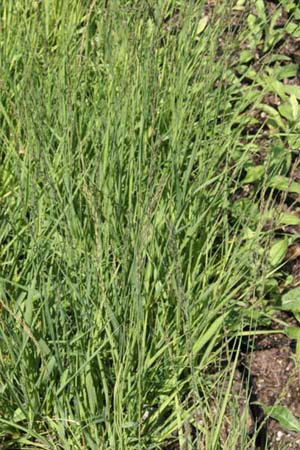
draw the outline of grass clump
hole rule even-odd
[[[229,8],[224,3],[212,13],[206,13],[204,2],[111,2],[8,1],[1,7],[0,40],[2,98],[0,102],[1,139],[0,158],[1,243],[0,428],[1,448],[90,449],[163,449],[173,438],[181,448],[217,449],[229,393],[225,382],[232,384],[237,355],[228,349],[229,342],[239,339],[239,332],[259,317],[268,263],[263,247],[269,244],[268,232],[263,232],[264,190],[258,190],[251,199],[232,205],[234,193],[243,188],[241,181],[251,150],[251,143],[241,147],[241,137],[249,117],[249,106],[261,101],[261,90],[244,87],[229,68],[236,37],[228,32]],[[242,416],[238,425],[246,434],[247,418]],[[231,449],[239,438],[236,433],[227,440]],[[222,39],[222,53],[216,51]],[[248,302],[257,295],[257,302]]]

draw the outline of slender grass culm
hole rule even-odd
[[[4,449],[99,450],[202,449],[247,448],[247,410],[242,415],[230,396],[237,359],[235,349],[240,346],[239,332],[255,320],[256,306],[248,303],[258,285],[263,285],[265,255],[262,249],[261,221],[246,208],[234,215],[231,209],[232,195],[238,185],[248,147],[236,159],[249,109],[262,95],[256,89],[241,91],[240,81],[230,71],[230,60],[236,49],[236,33],[230,31],[231,1],[217,3],[200,1],[52,0],[7,0],[0,5],[0,123],[1,274],[0,278],[0,448]],[[229,407],[235,411],[232,427],[224,439],[223,421]]]

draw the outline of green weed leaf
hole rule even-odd
[[[274,419],[279,422],[281,426],[290,431],[300,432],[300,422],[291,412],[287,407],[278,405],[279,406],[272,406],[262,405],[265,413],[266,414]]]
[[[299,38],[300,36],[300,26],[292,22],[291,22],[287,24],[286,29],[288,32],[289,33],[293,35],[294,37]]]
[[[299,105],[296,97],[293,93],[290,98],[290,101],[292,112],[293,121],[297,121],[299,118]]]
[[[289,97],[289,101],[285,102],[278,107],[280,114],[288,120],[292,122],[296,122],[299,118],[299,106],[298,101],[295,95],[293,94]]]
[[[296,288],[292,289],[282,296],[282,309],[285,310],[295,312],[300,312],[300,288]]]
[[[243,63],[247,63],[253,59],[253,53],[248,50],[242,50],[240,54],[240,61],[243,65]]]
[[[300,340],[300,328],[298,327],[286,327],[285,330],[286,335],[291,339],[293,339]]]
[[[286,239],[282,239],[276,242],[275,243],[271,248],[269,257],[270,263],[272,266],[276,266],[281,263],[286,254],[288,247],[288,240]]]
[[[273,177],[272,177],[269,183],[269,187],[277,189],[281,191],[288,192],[296,193],[300,194],[300,183],[299,183],[292,181],[287,177],[277,175]]]
[[[274,174],[279,175],[284,175],[284,176],[288,174],[291,163],[291,154],[283,146],[279,145],[275,145],[270,148],[268,152],[269,166],[269,171],[270,175]]]
[[[266,15],[265,4],[263,0],[256,0],[255,5],[258,16],[264,21],[266,21]]]
[[[285,332],[286,335],[291,339],[297,340],[296,341],[296,361],[299,365],[300,363],[300,328],[298,327],[286,327]],[[298,322],[300,321],[299,317],[299,313],[295,312],[294,311],[294,315]]]
[[[205,29],[207,25],[209,17],[207,16],[205,16],[201,18],[198,24],[196,34],[198,35],[202,33]]]
[[[279,221],[281,225],[300,225],[300,218],[292,214],[286,213],[282,213],[280,216]]]
[[[17,408],[14,412],[13,419],[15,423],[24,422],[22,421],[26,420],[26,416],[24,412],[21,408]]]
[[[243,181],[243,183],[251,183],[262,179],[264,175],[265,169],[263,165],[259,165],[255,166],[252,166],[248,168],[247,169],[247,174]]]
[[[275,125],[284,130],[286,130],[286,126],[280,115],[280,113],[273,107],[265,104],[261,104],[260,103],[259,108],[268,115],[269,119],[273,119],[274,125],[273,125],[271,121],[270,124],[272,124],[272,128]]]

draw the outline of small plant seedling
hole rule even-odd
[[[298,322],[300,323],[300,287],[292,289],[282,296],[282,304],[281,309],[287,311],[291,311]],[[296,362],[300,365],[300,327],[286,327],[285,331],[287,335],[290,339],[296,339]]]

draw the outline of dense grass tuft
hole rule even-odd
[[[268,245],[268,233],[262,233],[265,191],[258,191],[253,204],[232,204],[233,193],[241,186],[241,176],[252,145],[241,146],[241,136],[249,116],[249,105],[260,102],[261,91],[243,87],[230,71],[230,62],[238,41],[233,32],[228,34],[229,4],[215,10],[206,27],[198,27],[204,12],[204,2],[149,1],[7,1],[1,7],[0,28],[1,88],[0,113],[1,291],[0,380],[0,448],[78,449],[161,449],[175,437],[182,449],[202,448],[207,450],[220,448],[219,439],[237,358],[234,350],[240,343],[239,333],[258,318],[268,264],[262,245]],[[233,429],[225,448],[231,449],[247,432],[247,416],[235,415]],[[223,35],[222,54],[217,50]],[[257,295],[257,302],[248,302]]]

